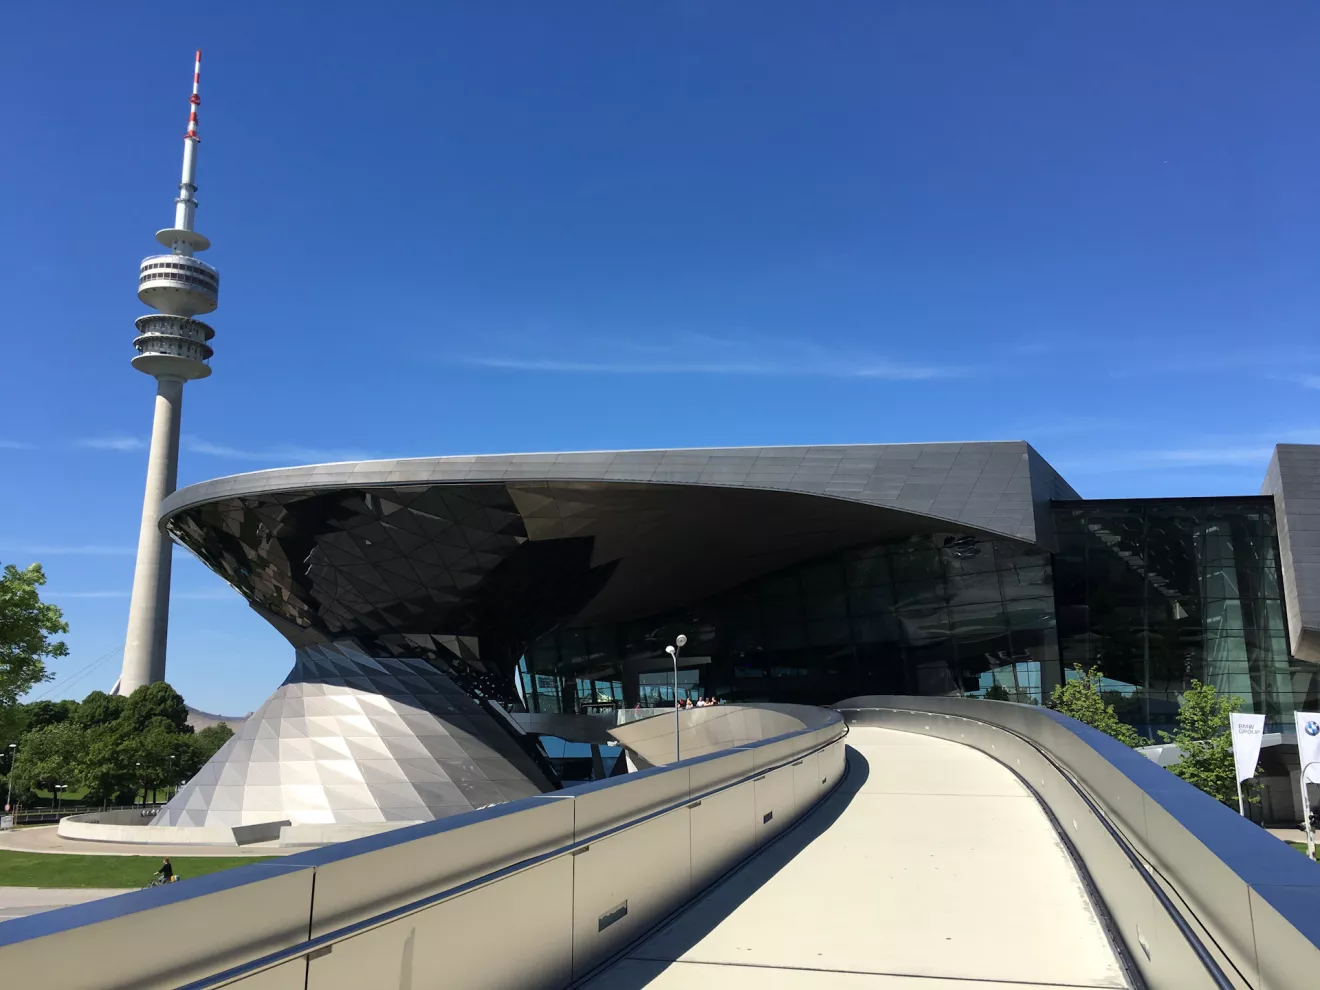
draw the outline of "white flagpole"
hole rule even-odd
[[[1311,818],[1311,810],[1307,785],[1307,774],[1311,766],[1316,765],[1315,762],[1303,763],[1300,784],[1303,808],[1304,822],[1307,838],[1307,856],[1315,862],[1315,833]]]
[[[1241,780],[1237,780],[1237,792],[1239,804],[1239,812],[1241,816],[1245,817],[1245,814]]]

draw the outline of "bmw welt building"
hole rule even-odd
[[[866,694],[957,695],[1042,704],[1073,665],[1099,666],[1118,714],[1148,736],[1173,726],[1180,696],[1195,678],[1243,699],[1245,709],[1266,714],[1268,732],[1291,731],[1292,711],[1320,706],[1320,447],[1278,446],[1259,496],[1086,501],[1024,441],[635,451],[450,457],[331,464],[257,472],[199,484],[175,492],[162,507],[161,526],[236,589],[294,648],[294,670],[276,694],[159,817],[157,824],[358,823],[423,820],[553,788],[555,769],[504,713],[574,713],[673,705],[675,673],[665,649],[682,633],[677,690],[688,697],[823,704]]]

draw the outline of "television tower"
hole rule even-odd
[[[209,240],[194,230],[198,130],[200,50],[196,55],[189,121],[184,140],[182,173],[172,227],[158,231],[156,239],[171,252],[142,260],[137,298],[159,312],[136,319],[134,368],[157,379],[157,391],[139,539],[122,671],[116,690],[125,696],[143,685],[163,680],[165,672],[172,546],[158,528],[160,502],[176,488],[183,384],[210,375],[212,327],[194,318],[217,308],[219,276],[217,270],[193,255],[210,247]]]

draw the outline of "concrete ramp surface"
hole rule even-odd
[[[924,990],[1027,990],[1031,988],[1128,988],[1124,970],[1072,860],[1042,808],[1012,772],[974,749],[935,738],[880,728],[854,727],[849,736],[849,772],[837,791],[794,830],[776,841],[586,985],[593,990],[616,990],[712,987],[772,990],[845,990],[866,987]]]

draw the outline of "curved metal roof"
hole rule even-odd
[[[538,481],[621,482],[750,489],[812,494],[904,512],[1052,548],[1049,500],[1080,497],[1029,444],[1023,441],[643,450],[458,456],[348,462],[268,470],[220,478],[179,489],[161,507],[161,523],[179,511],[219,499],[315,489],[455,483],[469,484]]]

